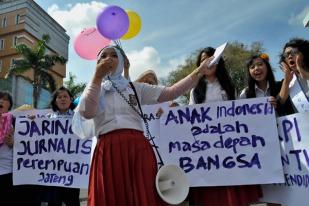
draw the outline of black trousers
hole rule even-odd
[[[72,188],[68,188],[52,186],[37,186],[40,187],[41,195],[40,194],[42,203],[43,202],[47,202],[49,206],[62,206],[62,203],[65,203],[66,206],[80,206],[79,196],[80,194],[80,189]]]
[[[12,173],[7,174],[1,175],[0,176],[0,186],[1,202],[3,202],[9,205],[11,205],[7,203],[12,203],[14,197],[14,193],[12,179]]]
[[[39,196],[38,195],[38,191],[36,191],[36,186],[32,185],[19,185],[13,186],[13,182],[12,173],[8,173],[10,174],[0,175],[0,185],[1,205],[18,206],[23,205],[40,206]]]

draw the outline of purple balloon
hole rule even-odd
[[[97,16],[97,20],[96,22],[98,31],[105,37],[112,40],[120,39],[127,31],[129,27],[129,19],[127,13],[121,8],[117,6],[108,6]]]

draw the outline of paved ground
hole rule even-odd
[[[80,200],[81,206],[87,206],[87,190],[85,189],[81,189],[80,192]]]

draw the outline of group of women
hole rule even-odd
[[[157,86],[156,78],[152,84],[147,80],[150,84],[137,82],[130,83],[122,74],[124,66],[124,62],[128,61],[122,49],[116,46],[110,46],[105,48],[99,53],[95,72],[92,80],[82,95],[81,101],[76,112],[84,119],[93,119],[93,124],[98,141],[93,157],[90,177],[88,197],[88,205],[166,205],[158,196],[155,190],[154,182],[157,170],[155,156],[149,143],[143,135],[142,112],[140,105],[164,102],[172,100],[185,93],[190,91],[190,104],[204,103],[211,101],[222,101],[236,99],[236,93],[230,77],[222,59],[214,66],[208,67],[215,50],[209,47],[201,51],[197,59],[197,67],[193,72],[183,79],[169,87]],[[294,109],[289,97],[289,84],[294,74],[301,78],[299,69],[308,70],[308,63],[304,60],[308,58],[308,41],[299,39],[292,39],[284,48],[282,55],[282,69],[286,75],[282,82],[276,82],[267,56],[258,54],[250,59],[247,64],[248,78],[248,85],[241,93],[240,98],[269,97],[269,101],[275,107],[278,115],[293,113]],[[189,197],[190,201],[197,205],[225,206],[247,205],[258,200],[261,195],[260,186],[252,186],[238,186],[202,188],[191,190]],[[307,48],[303,49],[298,44],[299,42]],[[291,44],[296,41],[297,45]],[[294,51],[289,51],[292,47]]]
[[[159,198],[155,188],[155,178],[157,171],[157,167],[155,155],[149,142],[143,135],[143,114],[141,105],[154,104],[173,100],[186,92],[190,92],[190,104],[198,104],[207,102],[232,100],[238,98],[231,79],[222,57],[216,65],[208,66],[212,59],[215,49],[210,47],[203,49],[197,57],[197,68],[187,76],[171,86],[158,86],[158,79],[145,79],[133,82],[129,82],[129,61],[122,49],[117,46],[107,46],[101,50],[98,56],[95,72],[92,79],[81,96],[79,104],[74,113],[74,118],[80,123],[87,122],[87,127],[92,127],[98,140],[93,156],[90,174],[88,194],[88,206],[117,206],[121,205],[136,206],[151,206],[168,205]],[[257,54],[249,59],[247,65],[248,83],[241,93],[239,98],[269,97],[269,101],[275,108],[279,116],[294,113],[296,109],[289,97],[289,84],[295,75],[300,81],[306,97],[308,98],[309,54],[308,50],[309,46],[308,40],[298,39],[292,39],[284,47],[281,57],[281,66],[285,75],[282,81],[276,83],[267,55]],[[190,190],[189,198],[190,204],[208,206],[244,206],[256,201],[262,196],[260,186],[249,185],[247,186],[236,186],[197,188]],[[62,87],[54,95],[52,104],[55,115],[73,115],[72,98],[69,91]],[[78,205],[79,203],[69,203],[76,200],[79,190],[50,187],[46,193],[48,201],[59,200],[67,205]],[[8,161],[0,158],[0,193],[9,194],[3,188],[4,180],[11,184],[11,169],[3,173],[2,162]],[[12,104],[8,95],[0,95],[0,113],[10,111]],[[6,153],[11,153],[9,140],[5,146]],[[73,129],[82,125],[73,123]],[[3,144],[0,148],[0,155],[4,150]],[[88,136],[84,132],[79,136]],[[153,75],[151,71],[146,75]],[[6,139],[10,140],[10,134]]]
[[[39,206],[43,205],[54,206],[61,206],[64,204],[67,206],[79,206],[80,202],[79,197],[80,189],[76,188],[68,188],[52,186],[26,185],[17,185],[13,186],[13,180],[12,176],[13,166],[13,146],[14,142],[13,135],[15,122],[13,118],[12,127],[9,132],[5,134],[4,143],[0,147],[0,191],[2,199],[2,203],[5,205],[19,206],[20,205]],[[73,103],[73,97],[70,91],[64,87],[60,87],[53,95],[50,106],[54,112],[48,116],[54,118],[60,116],[68,118],[72,118],[75,106]],[[13,105],[11,94],[5,91],[0,91],[0,120],[3,114],[8,113],[11,109]]]

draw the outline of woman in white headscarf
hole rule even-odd
[[[143,132],[140,104],[154,104],[171,100],[188,91],[195,86],[199,76],[202,74],[211,60],[211,58],[207,59],[192,73],[171,87],[158,86],[135,82],[132,84],[125,78],[122,75],[124,64],[127,59],[125,54],[122,49],[116,46],[107,46],[99,53],[95,73],[92,80],[83,93],[74,118],[78,120],[78,117],[88,120],[88,126],[93,124],[95,134],[98,138],[98,142],[95,149],[92,161],[90,176],[88,196],[88,205],[93,206],[104,206],[102,205],[115,206],[123,205],[132,206],[149,206],[166,205],[158,196],[155,189],[155,178],[157,170],[155,155],[149,141],[144,137]],[[87,136],[84,130],[91,132],[91,129],[82,127],[73,119],[73,129],[82,136]]]
[[[158,79],[154,71],[152,70],[148,70],[144,72],[134,81],[142,83],[147,83],[151,85],[158,85]]]

